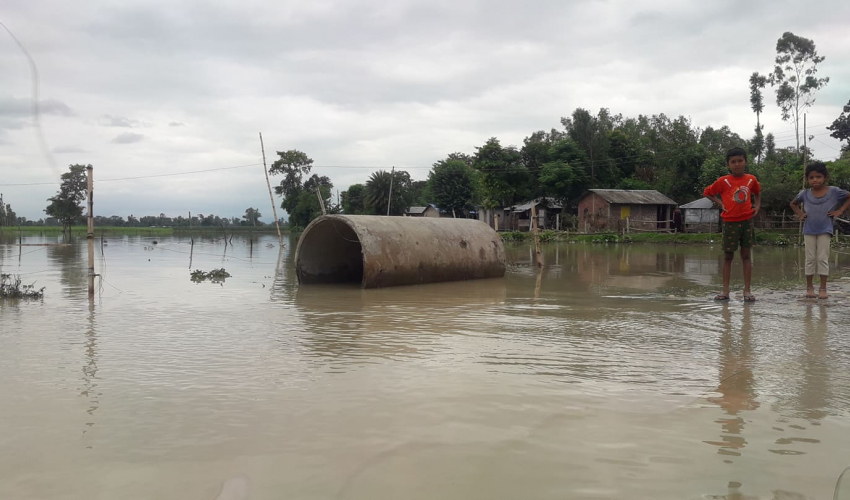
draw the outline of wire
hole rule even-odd
[[[167,177],[219,171],[246,168],[264,165],[261,163],[256,163],[254,164],[250,164],[199,170],[178,172],[163,174],[156,174],[144,176],[138,176],[117,178],[97,179],[93,182],[108,182],[154,178]],[[59,185],[62,183],[52,182],[42,182],[38,183],[20,183],[0,184],[0,187],[13,186],[30,186],[53,185]]]

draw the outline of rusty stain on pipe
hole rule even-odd
[[[451,281],[503,277],[505,273],[505,254],[501,237],[488,225],[478,220],[464,219],[372,216],[336,214],[321,216],[308,225],[298,242],[295,258],[297,276],[300,284],[336,283],[360,283],[363,288],[372,288]]]

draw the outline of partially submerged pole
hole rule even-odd
[[[394,179],[394,167],[393,165],[391,172],[391,181],[389,189],[388,203],[387,210],[387,216],[391,215],[390,214],[390,209],[392,201],[392,195]]]
[[[269,179],[268,170],[265,157],[263,139],[260,131],[259,135],[261,146],[263,160],[264,172],[267,184],[268,189],[276,227],[279,240],[279,245],[283,246],[282,234],[280,228],[275,204]]]
[[[532,220],[533,232],[535,247],[535,260],[537,268],[542,268],[543,264],[542,262],[542,258],[540,246],[537,215],[535,202],[532,202],[531,211]]]
[[[94,246],[93,201],[93,168],[90,164],[87,168],[87,206],[88,210],[87,221],[88,259],[88,276],[89,280],[88,295],[90,299],[94,299],[94,279],[95,275],[94,268]]]

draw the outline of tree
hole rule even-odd
[[[750,100],[751,108],[757,116],[757,125],[755,129],[755,134],[752,143],[752,152],[755,154],[757,162],[760,162],[764,147],[764,141],[762,132],[763,128],[760,123],[760,115],[764,109],[764,103],[762,90],[766,85],[768,81],[768,77],[760,74],[755,71],[750,77],[749,81],[750,85]]]
[[[245,210],[245,214],[242,219],[244,219],[253,226],[258,225],[259,219],[262,216],[259,210],[254,208],[249,207]]]
[[[843,111],[837,119],[826,128],[832,132],[830,136],[841,141],[846,141],[846,144],[842,145],[842,152],[846,153],[850,153],[850,101],[843,107]]]
[[[275,192],[285,198],[280,206],[290,214],[297,204],[300,193],[304,188],[302,184],[302,180],[304,176],[309,174],[312,168],[313,160],[304,153],[297,150],[290,150],[282,152],[277,151],[279,157],[272,165],[269,170],[270,175],[283,175],[284,177],[278,186],[275,186]]]
[[[63,228],[63,235],[76,222],[82,218],[83,210],[82,201],[86,200],[87,180],[86,173],[87,165],[74,164],[69,166],[69,171],[61,175],[61,183],[60,188],[56,195],[47,199],[50,203],[45,210],[46,214],[59,220]]]
[[[388,172],[383,170],[379,170],[371,175],[365,186],[365,201],[371,212],[377,215],[387,215],[388,204],[390,208],[390,215],[403,215],[411,205],[412,197],[411,181],[409,173],[405,171]],[[392,186],[392,199],[390,203],[390,186]]]
[[[815,103],[814,93],[822,88],[829,82],[829,77],[817,78],[817,65],[826,58],[818,55],[815,44],[812,40],[798,36],[786,31],[777,42],[776,49],[775,67],[770,79],[771,85],[776,86],[776,102],[781,111],[782,121],[793,121],[795,127],[797,152],[800,152],[800,136],[799,132],[800,118],[803,111]]]
[[[511,206],[519,202],[528,200],[532,193],[532,177],[529,171],[522,163],[521,153],[513,146],[503,148],[497,138],[493,137],[489,139],[485,145],[478,147],[474,159],[473,166],[481,174],[482,192],[485,205],[492,205]]]
[[[441,209],[451,212],[456,217],[457,213],[466,214],[472,205],[475,188],[474,170],[461,160],[443,160],[434,164],[428,176],[428,182],[436,202]]]
[[[358,214],[363,214],[367,213],[367,209],[365,205],[365,186],[362,184],[354,184],[349,187],[349,189],[341,193],[341,200],[344,213],[353,215]]]
[[[544,197],[552,197],[562,202],[562,206],[566,206],[567,202],[576,197],[578,187],[584,185],[587,181],[582,168],[574,168],[564,161],[554,161],[543,164],[539,178],[541,190]]]

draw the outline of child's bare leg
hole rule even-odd
[[[820,275],[820,285],[818,298],[823,299],[828,299],[827,288],[827,283],[828,275]]]
[[[807,287],[806,298],[816,298],[817,296],[815,295],[813,281],[813,275],[806,275]]]
[[[734,259],[734,252],[725,252],[724,257],[723,270],[722,268],[723,289],[722,294],[729,297],[730,291],[730,285],[732,264]]]
[[[741,255],[744,279],[744,287],[743,294],[745,298],[751,295],[750,287],[751,283],[752,268],[751,255],[751,249],[748,247],[741,247]]]

